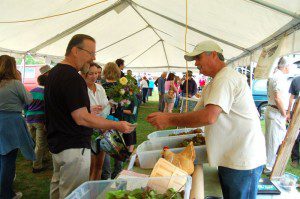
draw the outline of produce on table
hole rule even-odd
[[[203,133],[202,129],[196,129],[192,130],[188,132],[175,133],[168,135],[171,136],[186,135],[192,134]]]
[[[173,189],[174,188],[170,188],[163,194],[158,194],[157,191],[154,190],[148,187],[144,188],[138,189],[131,190],[133,191],[125,190],[116,190],[107,192],[106,195],[105,199],[183,199],[184,191],[178,192]],[[97,199],[101,199],[99,195]]]
[[[179,147],[184,147],[188,146],[190,142],[193,142],[194,146],[206,145],[205,144],[205,137],[203,135],[199,134],[196,135],[196,136],[191,139],[186,139],[179,144]]]

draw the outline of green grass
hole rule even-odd
[[[25,199],[29,198],[30,199],[40,199],[49,198],[50,180],[52,176],[52,165],[51,161],[47,162],[46,165],[48,169],[45,171],[38,174],[34,174],[31,172],[32,168],[32,162],[24,159],[22,155],[19,154],[17,160],[17,166],[16,173],[17,177],[15,181],[14,186],[15,190],[22,192]],[[137,145],[148,139],[146,135],[157,130],[145,121],[147,115],[158,110],[158,97],[156,92],[154,92],[152,97],[149,97],[149,100],[146,104],[142,104],[139,110],[138,118],[137,137]],[[300,176],[300,167],[296,169],[290,166],[290,163],[288,163],[286,171]],[[262,128],[264,132],[264,121],[262,121]],[[176,112],[179,110],[175,110]]]
[[[52,176],[52,165],[51,161],[45,163],[46,167],[48,168],[47,170],[37,174],[34,174],[30,171],[32,171],[32,162],[24,159],[22,155],[20,154],[19,154],[17,159],[16,172],[16,179],[14,185],[15,190],[20,191],[23,193],[23,198],[38,199],[45,198],[49,198],[50,180]]]
[[[296,168],[293,168],[291,165],[291,159],[290,159],[286,167],[286,170],[284,171],[291,173],[292,173],[300,177],[300,169],[299,169],[300,167]],[[263,133],[265,133],[265,121],[263,120],[262,119],[261,124]],[[300,179],[299,178],[298,183],[300,183]],[[266,177],[265,175],[262,176]]]

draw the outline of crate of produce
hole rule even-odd
[[[128,198],[129,195],[133,198],[141,198],[140,196],[143,194],[153,195],[160,196],[164,198],[181,199],[179,198],[189,199],[192,181],[190,176],[170,176],[168,177],[161,177],[139,178],[134,178],[122,179],[99,181],[92,181],[86,182],[81,185],[70,194],[66,199],[96,199],[119,198]],[[156,185],[161,183],[163,181],[186,182],[180,188],[174,187],[166,187],[164,190],[160,189],[160,191],[153,189],[158,186]],[[164,194],[163,196],[160,194]]]
[[[164,147],[168,146],[172,152],[177,153],[183,151],[185,147],[181,147],[181,144],[187,139],[184,137],[176,136],[175,138],[171,139],[167,139],[149,140],[144,142],[137,147],[137,154],[141,168],[148,169],[149,169],[153,168],[155,164],[159,159],[162,155],[161,153]],[[196,154],[195,164],[207,163],[206,145],[202,145],[200,146],[194,146]]]
[[[202,128],[182,128],[180,129],[174,129],[168,130],[156,131],[149,134],[148,134],[147,138],[150,140],[152,140],[164,138],[173,138],[177,136],[188,137],[190,137],[190,135],[198,133],[203,133],[203,132]]]

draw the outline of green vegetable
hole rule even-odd
[[[106,193],[106,199],[121,199],[125,198],[126,194],[127,191],[125,190],[114,190],[116,191],[111,191]]]
[[[110,191],[106,193],[106,199],[183,199],[181,193],[177,192],[172,188],[168,189],[165,194],[159,194],[154,190],[151,189],[147,187],[145,188],[139,189],[135,189],[131,191],[123,190],[118,190]]]

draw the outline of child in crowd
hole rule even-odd
[[[131,102],[129,106],[124,108],[123,113],[123,120],[124,120],[132,124],[136,123],[137,121],[138,104],[138,100],[135,94],[132,94],[132,97]],[[127,147],[128,147],[129,152],[133,153],[134,146],[136,143],[136,128],[135,130],[128,134],[123,134],[123,137]]]
[[[172,113],[172,110],[174,105],[175,97],[175,93],[173,89],[169,89],[169,90],[165,95],[165,108],[164,112],[167,112]]]

